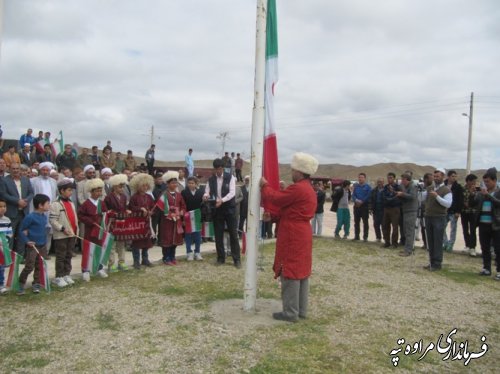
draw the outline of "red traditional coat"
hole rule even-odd
[[[169,215],[165,215],[164,212],[161,212],[159,231],[160,245],[163,247],[169,247],[183,244],[183,231],[178,229],[182,226],[180,221],[186,211],[186,204],[181,194],[177,192],[171,194],[168,190],[163,194],[168,197],[169,211]],[[180,217],[177,221],[172,220],[172,213],[174,213]]]
[[[282,274],[285,278],[298,280],[307,278],[311,275],[312,267],[312,228],[310,222],[315,213],[317,205],[317,200],[316,195],[308,179],[304,179],[281,191],[273,190],[269,185],[265,185],[262,189],[262,197],[267,199],[280,209],[279,214],[279,229],[277,235],[275,259],[273,267],[276,278]]]
[[[129,209],[133,212],[139,212],[143,207],[147,210],[151,212],[155,206],[155,202],[152,196],[148,194],[143,194],[135,193],[131,198],[129,204]],[[143,239],[137,240],[132,241],[131,248],[135,248],[146,249],[151,248],[153,245],[150,235],[149,237]]]
[[[101,200],[101,207],[102,213],[98,214],[96,205],[94,205],[88,198],[78,209],[78,220],[84,224],[84,239],[96,244],[100,245],[103,239],[99,239],[100,226],[102,221],[102,214],[107,211],[106,204]]]

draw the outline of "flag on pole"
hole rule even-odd
[[[46,140],[48,139],[44,139],[46,138],[40,140],[35,143],[35,147],[37,151],[37,152],[42,153],[44,152],[44,146],[47,144],[51,144]]]
[[[9,244],[5,234],[2,232],[0,232],[0,266],[9,266],[12,264],[12,260],[11,251],[9,248]]]
[[[105,232],[106,232],[106,213],[103,213],[102,216],[98,237],[99,240],[102,240]],[[101,206],[101,200],[98,200],[98,214],[100,214]]]
[[[19,267],[21,263],[23,260],[23,256],[22,256],[17,253],[13,251],[11,253],[12,259],[12,263],[9,268],[9,275],[7,279],[6,286],[11,288],[12,290],[16,290],[16,292],[19,288]]]
[[[279,190],[279,169],[277,143],[274,114],[274,101],[275,87],[278,81],[278,48],[277,25],[276,0],[268,0],[267,5],[266,49],[265,97],[265,122],[264,135],[263,166],[263,174],[270,186],[276,190]],[[269,203],[265,201],[263,203],[265,210],[275,214],[278,213],[278,209]]]
[[[201,220],[201,211],[200,209],[196,209],[185,213],[184,217],[185,227],[185,233],[190,233],[197,232],[201,231],[202,227]]]
[[[103,236],[102,248],[103,248],[100,264],[105,265],[109,262],[110,253],[111,253],[114,243],[115,240],[113,235],[110,232],[106,231]]]
[[[82,255],[81,264],[82,270],[83,272],[87,272],[93,270],[92,268],[93,264],[93,260],[95,253],[95,248],[97,247],[101,247],[96,244],[84,239],[83,242]]]
[[[59,135],[55,142],[51,144],[51,147],[54,154],[54,156],[56,156],[64,152],[64,147],[63,134],[61,130],[59,133]]]
[[[201,229],[201,233],[202,237],[214,237],[214,227],[213,222],[203,222]]]
[[[163,212],[165,216],[169,214],[169,209],[168,196],[167,198],[166,194],[162,194],[158,200],[156,204]]]
[[[45,259],[40,254],[36,257],[38,257],[37,261],[39,261],[39,278],[40,286],[44,288],[49,294],[51,290],[50,286],[50,282],[47,263]]]

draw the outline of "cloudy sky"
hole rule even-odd
[[[64,131],[64,139],[84,146],[103,145],[108,138],[117,150],[131,149],[138,155],[143,155],[150,142],[150,130],[153,125],[158,160],[181,160],[189,147],[195,148],[194,158],[212,158],[223,149],[217,135],[227,131],[226,150],[250,154],[251,119],[253,102],[256,0],[4,0],[0,71],[0,121],[6,138],[18,138],[29,126],[36,130]],[[500,3],[496,0],[383,0],[277,0],[280,80],[277,89],[275,110],[280,160],[288,163],[294,151],[306,151],[315,154],[321,162],[364,165],[382,162],[411,162],[449,167],[465,167],[468,119],[470,92],[475,94],[472,168],[500,166]]]

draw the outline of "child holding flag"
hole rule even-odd
[[[181,194],[185,202],[187,212],[185,215],[185,237],[187,256],[187,261],[191,261],[194,259],[199,261],[203,260],[200,252],[201,242],[201,207],[204,191],[205,190],[197,187],[197,181],[196,177],[189,177],[187,180],[187,189],[182,190]],[[195,246],[194,257],[191,247],[192,242]]]
[[[57,185],[59,194],[59,198],[51,204],[50,209],[49,221],[53,229],[53,236],[56,259],[55,263],[56,271],[56,277],[52,282],[59,287],[65,287],[74,284],[74,282],[70,275],[72,269],[71,260],[76,241],[76,235],[78,235],[78,220],[75,206],[71,200],[74,187],[74,182],[72,178],[63,178]]]
[[[127,209],[127,196],[124,192],[125,185],[128,183],[128,177],[124,174],[118,174],[110,177],[109,179],[109,183],[111,187],[111,193],[107,195],[104,201],[108,210],[108,214],[121,213],[131,213],[131,211]],[[114,247],[110,254],[108,266],[108,272],[115,272],[119,270],[129,270],[125,263],[125,241],[121,240],[114,240]],[[118,255],[118,266],[115,265],[114,250]]]
[[[163,204],[163,213],[161,216],[159,228],[160,236],[160,244],[162,248],[163,260],[163,264],[171,266],[176,265],[176,247],[183,244],[183,235],[184,231],[182,227],[182,220],[186,210],[186,206],[181,194],[177,192],[177,188],[179,173],[174,171],[169,171],[164,174],[163,178],[167,185],[167,189],[160,198]]]
[[[4,294],[7,293],[7,289],[5,286],[5,280],[4,273],[5,267],[10,264],[5,262],[6,258],[10,258],[10,248],[8,244],[12,238],[12,233],[11,220],[5,215],[7,208],[6,201],[0,198],[0,252],[3,252],[3,262],[0,262],[0,294]]]
[[[87,282],[90,281],[90,273],[92,266],[89,260],[92,256],[91,249],[92,244],[100,246],[102,243],[101,226],[103,219],[103,215],[106,211],[106,205],[101,199],[103,193],[104,183],[100,178],[96,178],[85,181],[85,192],[91,194],[78,209],[78,218],[84,225],[84,236],[82,256],[82,279]],[[100,264],[97,273],[98,276],[104,278],[109,277]]]
[[[129,209],[133,212],[142,212],[143,215],[149,219],[155,207],[155,202],[153,197],[148,191],[152,190],[154,186],[154,179],[150,174],[140,173],[133,177],[129,184],[131,190],[134,193],[131,198],[129,204]],[[148,257],[148,249],[152,247],[151,229],[145,237],[133,240],[131,245],[134,264],[134,269],[140,269],[141,261],[140,263],[141,250],[142,252],[142,265],[149,267],[153,266]]]
[[[22,221],[19,233],[22,243],[26,245],[25,260],[25,266],[19,277],[19,287],[17,295],[25,295],[25,285],[28,275],[34,270],[32,291],[37,295],[40,291],[40,285],[42,282],[47,286],[45,279],[46,273],[46,269],[41,269],[40,266],[43,261],[40,261],[40,256],[47,257],[46,243],[47,237],[47,218],[46,214],[50,208],[50,200],[48,196],[43,194],[36,194],[33,199],[34,211],[26,216]]]

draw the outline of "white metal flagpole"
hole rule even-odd
[[[254,93],[254,104],[252,116],[251,161],[251,176],[249,194],[249,200],[247,221],[246,250],[246,266],[244,292],[244,310],[248,312],[255,312],[256,308],[257,288],[257,275],[258,237],[260,218],[260,205],[261,197],[259,183],[262,173],[263,149],[265,117],[265,71],[266,37],[267,5],[267,0],[257,0],[256,45],[255,70]]]

